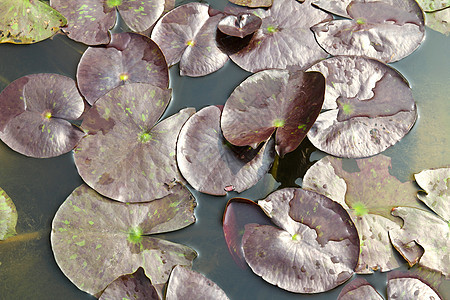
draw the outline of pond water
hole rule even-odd
[[[87,294],[78,290],[63,274],[55,263],[49,241],[52,219],[58,208],[66,198],[82,181],[77,173],[71,153],[50,159],[33,159],[17,154],[0,142],[0,185],[9,195],[16,205],[19,216],[17,228],[18,235],[0,243],[0,299],[95,299]],[[450,59],[448,53],[450,38],[428,29],[426,41],[416,52],[394,65],[410,82],[419,111],[419,118],[411,132],[401,141],[383,153],[392,158],[392,174],[402,181],[411,180],[413,175],[423,169],[450,165],[450,136],[448,132],[450,125]],[[241,270],[231,258],[222,233],[221,221],[226,202],[237,194],[231,193],[226,197],[213,197],[193,191],[198,203],[195,213],[198,221],[185,229],[160,236],[166,239],[188,245],[196,250],[200,255],[194,260],[193,267],[221,286],[231,299],[335,299],[343,286],[326,293],[315,295],[302,295],[290,293],[268,284],[249,270]],[[75,78],[77,63],[86,47],[70,40],[61,34],[50,40],[27,46],[9,45],[0,45],[0,91],[12,81],[27,74],[43,72],[59,73]],[[250,74],[229,61],[221,70],[202,78],[179,77],[178,65],[170,69],[170,76],[173,99],[164,116],[170,116],[181,108],[192,106],[198,109],[211,104],[223,104],[236,86]],[[269,174],[255,187],[239,195],[254,200],[260,199],[280,186],[285,187],[301,183],[301,177],[309,166],[324,155],[305,140],[299,149],[280,160],[276,170]],[[386,275],[378,273],[364,277],[384,295]],[[441,291],[446,299],[450,299],[449,285],[447,281]],[[224,0],[212,4],[217,8],[223,8]]]

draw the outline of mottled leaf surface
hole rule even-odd
[[[226,102],[221,120],[221,127],[225,138],[231,143],[238,146],[248,145],[254,147],[270,138],[275,131],[275,149],[280,156],[293,151],[299,146],[319,114],[323,103],[325,87],[324,77],[319,72],[290,72],[286,70],[266,70],[253,75],[245,80],[235,89]]]
[[[32,0],[2,0],[0,7],[0,43],[28,44],[38,42],[48,38],[52,36],[58,32],[60,28],[66,25],[67,21],[62,14],[55,10],[44,2]]]
[[[63,154],[72,150],[84,134],[80,129],[73,125],[68,120],[75,120],[80,117],[84,109],[84,102],[78,91],[74,80],[63,75],[40,73],[25,76],[15,81],[5,89],[8,100],[0,102],[1,109],[6,105],[6,111],[2,110],[0,120],[9,120],[0,135],[0,139],[12,149],[24,155],[39,158],[53,157]]]
[[[218,24],[218,29],[223,33],[230,36],[233,36],[242,38],[248,35],[253,33],[261,27],[262,21],[259,17],[253,14],[249,13],[241,13],[237,15],[229,15],[222,19]]]
[[[339,295],[337,299],[340,300],[362,300],[360,299],[369,300],[380,300],[384,299],[365,279],[358,277],[346,285],[342,290]]]
[[[418,278],[412,277],[407,273],[393,272],[388,274],[387,293],[388,299],[426,299],[435,300],[442,299],[438,293],[430,287],[428,283]]]
[[[417,0],[417,2],[420,6],[425,12],[432,12],[444,9],[445,8],[450,7],[450,1],[448,0]]]
[[[224,139],[220,127],[221,108],[216,106],[209,106],[199,111],[188,120],[181,130],[177,144],[177,162],[182,175],[192,187],[201,192],[214,195],[224,195],[229,191],[241,192],[255,185],[268,171],[274,160],[273,139],[255,149],[248,147],[236,147],[230,144]]]
[[[175,186],[171,195],[155,201],[143,203],[122,203],[108,199],[100,195],[85,185],[83,185],[74,190],[58,210],[52,223],[51,242],[54,255],[58,265],[66,276],[80,289],[94,295],[98,294],[117,278],[122,275],[134,273],[141,266],[153,284],[162,284],[166,282],[173,267],[178,264],[190,266],[197,253],[189,247],[149,236],[149,235],[181,229],[195,222],[194,212],[195,200],[188,190],[180,185]]]
[[[139,34],[131,33],[120,33],[112,35],[110,43],[105,47],[91,47],[86,50],[80,60],[77,71],[77,80],[80,91],[91,106],[99,98],[114,88],[126,84],[138,82],[139,83],[148,83],[164,89],[168,87],[169,78],[168,71],[168,67],[163,54],[157,45],[149,38]]]
[[[242,9],[242,12],[252,13],[262,19],[262,25],[255,33],[250,42],[246,47],[230,56],[235,63],[245,70],[251,72],[256,72],[267,69],[272,69],[276,68],[283,69],[290,67],[303,69],[320,60],[327,56],[326,52],[320,48],[314,38],[314,34],[311,32],[310,27],[318,23],[331,20],[331,15],[326,13],[311,6],[311,0],[307,0],[302,3],[294,0],[275,0],[273,4],[268,10],[260,9]]]
[[[450,33],[450,8],[447,8],[442,10],[431,13],[427,13],[426,16],[426,25],[432,29],[448,36]]]
[[[81,127],[88,131],[88,135],[81,140],[75,151],[75,162],[80,175],[87,184],[103,195],[122,202],[144,202],[163,197],[171,193],[170,187],[177,181],[183,181],[176,164],[175,151],[177,136],[182,126],[195,110],[191,108],[185,109],[155,125],[165,109],[170,99],[170,90],[164,90],[152,85],[139,83],[133,83],[116,88],[98,100],[85,116]]]
[[[189,269],[186,267],[177,265],[173,270],[170,276],[167,288],[166,300],[213,299],[222,300],[227,300],[229,299],[221,288],[215,283],[199,273]]]
[[[253,8],[264,7],[271,7],[273,3],[273,0],[230,0],[230,2],[235,4],[237,5],[249,7]]]
[[[162,17],[156,24],[151,37],[161,48],[167,60],[168,65],[171,66],[180,62],[180,74],[190,76],[203,76],[216,71],[222,67],[228,59],[228,56],[217,47],[215,40],[218,22],[222,19],[223,14],[217,11],[212,10],[208,5],[200,3],[189,3],[174,9]]]
[[[16,207],[11,199],[1,187],[0,189],[0,241],[8,238],[12,236],[16,235],[16,226],[18,218]]]
[[[359,248],[359,243],[356,230],[347,213],[340,205],[326,197],[315,192],[292,188],[286,188],[270,194],[266,199],[257,202],[279,228],[269,225],[249,224],[245,226],[245,232],[243,238],[243,247],[245,259],[254,272],[268,282],[288,291],[299,293],[317,293],[329,290],[341,284],[350,278],[357,263]]]
[[[378,61],[361,57],[345,56],[331,58],[318,63],[308,70],[321,72],[326,79],[325,99],[323,109],[330,109],[320,114],[308,134],[308,138],[317,148],[334,156],[356,158],[371,156],[380,153],[397,142],[407,134],[413,125],[417,117],[417,110],[410,87],[406,81],[397,71]]]
[[[0,131],[1,133],[9,121],[18,115],[25,111],[26,106],[25,102],[23,98],[23,87],[27,84],[28,80],[27,76],[17,79],[4,88],[0,94]]]

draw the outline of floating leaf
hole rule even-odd
[[[75,120],[80,117],[84,109],[84,103],[78,91],[74,80],[63,75],[40,73],[25,76],[14,81],[6,89],[5,95],[0,97],[1,114],[6,113],[0,119],[8,121],[0,135],[0,139],[12,149],[24,155],[39,158],[53,157],[63,154],[72,150],[84,134],[81,130],[66,120]],[[4,97],[9,97],[6,102]],[[6,111],[2,110],[6,105]]]
[[[143,203],[120,203],[103,197],[85,185],[83,185],[74,190],[58,210],[52,223],[51,242],[56,261],[63,272],[78,288],[96,296],[114,280],[124,274],[131,274],[141,266],[153,284],[162,284],[166,282],[173,267],[178,264],[190,266],[193,259],[197,256],[196,252],[189,247],[149,236],[149,235],[181,229],[195,222],[194,212],[195,200],[188,190],[180,185],[173,186],[171,195],[155,201]]]
[[[275,131],[275,149],[280,156],[293,151],[299,146],[319,114],[322,106],[324,97],[325,83],[323,75],[317,72],[290,72],[286,70],[266,70],[250,76],[237,87],[230,96],[225,105],[221,121],[221,126],[225,138],[231,143],[238,146],[250,145],[255,148],[262,142],[270,138]]]
[[[347,7],[347,11],[352,20],[334,20],[316,25],[312,29],[316,37],[318,43],[329,53],[334,56],[341,55],[358,55],[377,59],[386,62],[392,62],[397,61],[409,55],[421,44],[425,37],[424,22],[423,14],[420,8],[415,1],[409,1],[415,5],[412,10],[406,10],[402,7],[382,2],[361,2],[351,2]]]
[[[91,47],[86,50],[80,60],[77,72],[77,80],[80,91],[89,103],[93,105],[96,100],[114,88],[118,86],[135,82],[142,83],[148,83],[164,89],[168,87],[169,78],[168,71],[168,67],[163,54],[157,45],[150,39],[142,35],[131,33],[112,34],[111,41],[105,48],[101,47]]]
[[[229,299],[224,292],[218,285],[201,274],[182,266],[179,265],[174,267],[168,283],[166,296],[166,300],[174,300],[197,299],[210,299],[225,300]]]
[[[2,0],[0,4],[0,43],[29,44],[41,41],[54,35],[58,32],[60,28],[66,25],[67,21],[60,13],[43,2],[34,0]]]
[[[0,240],[4,240],[12,236],[16,235],[16,227],[18,216],[16,208],[12,200],[1,187],[0,190]]]
[[[359,248],[359,243],[356,230],[347,213],[339,204],[315,192],[292,188],[288,188],[276,191],[258,203],[275,224],[283,229],[268,225],[250,224],[246,225],[243,240],[243,247],[245,259],[254,272],[270,283],[292,292],[303,293],[317,293],[329,290],[341,284],[350,278],[357,263]]]
[[[349,173],[342,168],[344,160],[328,156],[315,163],[307,172],[303,179],[303,188],[312,190],[320,193],[343,205],[351,217],[358,231],[361,247],[360,256],[356,272],[364,274],[380,269],[384,272],[400,267],[389,239],[388,231],[399,229],[401,223],[399,219],[393,218],[390,213],[394,206],[401,205],[416,207],[421,207],[415,197],[416,189],[412,182],[402,183],[389,173],[391,158],[380,155],[370,158],[357,160],[358,172]]]
[[[253,14],[249,13],[241,13],[236,16],[234,15],[229,15],[222,19],[218,24],[218,29],[223,33],[230,36],[233,36],[242,38],[251,34],[258,30],[262,24],[262,20],[257,16]]]
[[[223,14],[210,8],[208,5],[200,3],[189,3],[178,7],[168,13],[159,20],[155,26],[151,37],[161,48],[167,60],[168,65],[171,66],[180,62],[180,74],[190,76],[203,76],[216,71],[222,67],[228,59],[228,56],[217,47],[215,40],[218,22],[222,19]]]
[[[230,58],[238,65],[245,70],[251,72],[256,72],[267,69],[272,69],[276,68],[281,69],[292,67],[303,69],[320,60],[325,58],[327,55],[319,46],[315,40],[313,34],[310,30],[311,26],[324,21],[331,20],[331,15],[326,13],[311,6],[311,0],[307,0],[302,3],[294,0],[275,0],[273,4],[268,10],[260,9],[241,9],[241,12],[253,13],[262,19],[262,25],[255,33],[247,46],[238,52],[231,55]]]
[[[229,2],[233,3],[237,5],[249,7],[253,8],[264,7],[271,7],[273,3],[273,0],[230,0]]]
[[[417,110],[410,87],[404,78],[395,70],[380,62],[370,59],[360,57],[340,56],[325,60],[313,66],[309,70],[322,72],[326,79],[325,99],[323,108],[328,110],[321,114],[308,133],[308,138],[319,149],[335,156],[357,158],[370,156],[380,153],[397,142],[407,134],[413,125],[417,117]]]
[[[446,8],[446,9],[426,14],[426,25],[432,29],[448,36],[450,33],[450,8]]]
[[[337,299],[340,300],[359,300],[363,299],[368,300],[383,300],[383,298],[365,279],[361,278],[356,278],[351,282],[346,285],[341,291]]]
[[[182,177],[177,168],[175,156],[175,151],[177,136],[183,124],[196,111],[190,107],[155,125],[165,109],[170,99],[170,90],[164,90],[152,85],[139,83],[131,83],[117,88],[100,98],[88,112],[85,117],[82,126],[88,133],[75,150],[75,163],[81,176],[85,182],[101,194],[113,199],[124,202],[144,202],[163,197],[171,193],[171,186],[177,181],[183,181]]]
[[[228,143],[222,135],[220,127],[220,117],[223,110],[216,106],[209,106],[199,111],[188,120],[181,130],[177,144],[177,162],[181,173],[193,188],[201,192],[214,195],[225,195],[230,191],[242,192],[256,184],[268,171],[274,159],[273,143],[272,139],[255,150],[249,147],[236,147]]]
[[[450,1],[448,0],[417,0],[417,2],[420,6],[425,12],[432,12],[444,9],[445,8],[450,7]]]

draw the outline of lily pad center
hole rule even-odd
[[[147,132],[144,132],[139,135],[139,141],[143,143],[145,143],[149,142],[152,138],[151,134]]]
[[[128,233],[128,241],[134,244],[140,243],[142,239],[142,235],[143,233],[142,229],[138,227],[133,227],[135,228],[131,228]]]
[[[122,0],[107,0],[106,2],[107,6],[111,8],[119,6],[122,4]]]
[[[271,25],[267,27],[267,31],[270,33],[274,33],[280,31],[278,30],[280,29],[275,26]]]
[[[127,81],[129,79],[129,75],[127,73],[123,73],[119,75],[120,80],[123,81]]]
[[[45,119],[50,119],[52,117],[52,113],[48,111],[45,111],[43,115]]]
[[[279,128],[277,127],[281,127],[284,126],[285,122],[286,121],[281,119],[277,119],[273,121],[273,126]]]
[[[354,210],[356,215],[359,216],[363,216],[368,214],[368,208],[365,206],[366,205],[360,202],[358,202],[354,204],[353,207]]]

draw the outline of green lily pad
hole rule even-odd
[[[16,208],[12,200],[1,187],[0,190],[0,240],[4,240],[12,236],[16,235],[16,227],[18,216]]]
[[[450,8],[446,8],[446,9],[441,10],[430,13],[426,13],[426,25],[432,29],[448,36],[450,33]]]
[[[441,10],[445,8],[450,7],[450,1],[448,0],[417,0],[417,2],[422,9],[426,12],[432,12]]]

